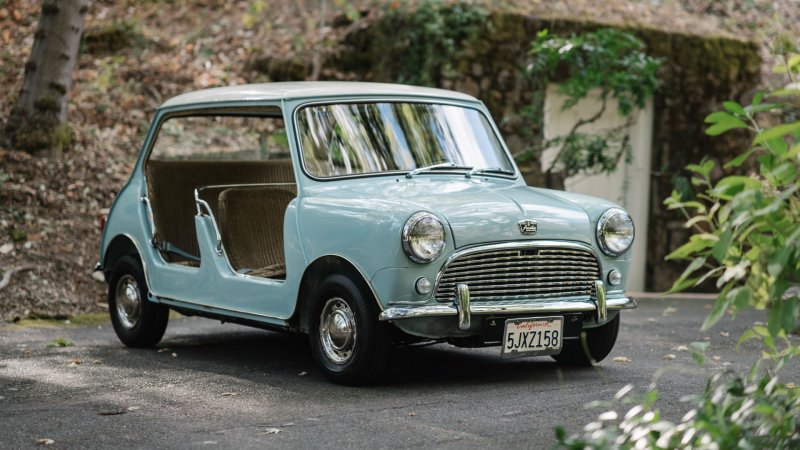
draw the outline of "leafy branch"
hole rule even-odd
[[[634,113],[643,108],[658,86],[657,70],[662,61],[646,55],[644,44],[632,34],[614,29],[603,29],[583,35],[572,35],[568,38],[553,36],[546,30],[539,33],[531,48],[531,59],[526,72],[543,90],[547,82],[558,82],[561,91],[566,97],[561,109],[567,110],[574,107],[594,90],[599,91],[600,106],[590,117],[578,120],[566,135],[545,141],[540,148],[530,148],[519,155],[519,159],[528,159],[531,153],[541,154],[544,148],[558,148],[555,158],[545,171],[548,187],[562,187],[565,178],[582,173],[589,174],[613,172],[621,159],[630,160],[629,130],[635,118]],[[626,119],[622,125],[597,132],[588,133],[581,131],[602,118],[611,99],[616,101],[618,111]]]

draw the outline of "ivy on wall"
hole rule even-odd
[[[629,162],[631,152],[629,131],[637,112],[645,106],[646,101],[652,97],[658,86],[657,71],[663,60],[646,55],[644,43],[635,36],[622,30],[605,28],[583,34],[574,34],[568,37],[553,36],[546,30],[540,31],[531,46],[531,57],[527,73],[543,91],[548,82],[558,82],[560,91],[567,97],[561,107],[565,110],[573,108],[594,90],[599,91],[600,105],[589,117],[579,119],[566,135],[544,141],[541,148],[532,147],[522,157],[530,157],[531,152],[539,157],[543,148],[557,148],[557,153],[553,161],[545,170],[545,179],[548,187],[563,189],[565,178],[580,174],[612,173],[623,158]],[[597,132],[585,132],[587,127],[601,119],[610,101],[616,102],[618,111],[626,120],[620,125]]]
[[[386,31],[392,30],[396,32],[386,34],[380,47],[382,52],[381,58],[398,83],[425,86],[440,86],[442,76],[453,75],[457,72],[453,64],[460,59],[458,55],[465,47],[464,43],[475,39],[488,19],[488,11],[479,5],[468,3],[453,3],[442,0],[427,0],[418,3],[413,9],[407,2],[391,5],[385,11],[382,25]]]

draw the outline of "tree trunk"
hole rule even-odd
[[[85,14],[88,8],[89,0],[44,0],[34,42],[25,70],[22,88],[6,124],[5,131],[7,143],[14,149],[58,157],[71,141],[72,131],[66,120],[73,69],[77,59]]]

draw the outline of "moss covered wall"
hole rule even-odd
[[[541,138],[541,119],[529,105],[538,98],[536,84],[524,76],[529,47],[537,32],[545,28],[559,34],[577,33],[598,28],[600,24],[564,19],[545,19],[508,13],[487,11],[476,28],[468,33],[449,30],[447,36],[454,41],[449,49],[442,49],[432,42],[420,44],[413,17],[396,13],[374,21],[348,36],[339,55],[328,62],[339,73],[349,73],[353,79],[390,82],[407,81],[408,75],[424,70],[425,83],[472,94],[486,102],[513,153],[521,150]],[[655,100],[655,114],[651,198],[651,225],[648,236],[647,287],[652,290],[666,290],[683,269],[681,264],[664,262],[665,256],[688,238],[679,216],[664,209],[661,203],[675,187],[687,185],[685,166],[706,157],[723,161],[738,153],[746,143],[717,138],[711,139],[704,134],[703,118],[726,99],[739,99],[750,94],[758,82],[760,60],[756,44],[727,38],[675,34],[660,30],[630,28],[648,45],[648,53],[666,59],[660,74],[661,88]],[[529,185],[542,185],[540,169],[534,160],[523,165]],[[419,53],[424,51],[426,60],[420,61]]]

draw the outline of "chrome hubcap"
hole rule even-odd
[[[130,275],[123,275],[118,282],[116,289],[116,310],[120,323],[126,328],[130,329],[135,327],[138,323],[141,311],[141,300],[139,287],[135,279]]]
[[[336,297],[328,300],[322,310],[319,327],[321,344],[327,358],[334,363],[339,365],[347,363],[351,359],[356,341],[356,328],[355,319],[352,311],[345,301],[340,298]]]

